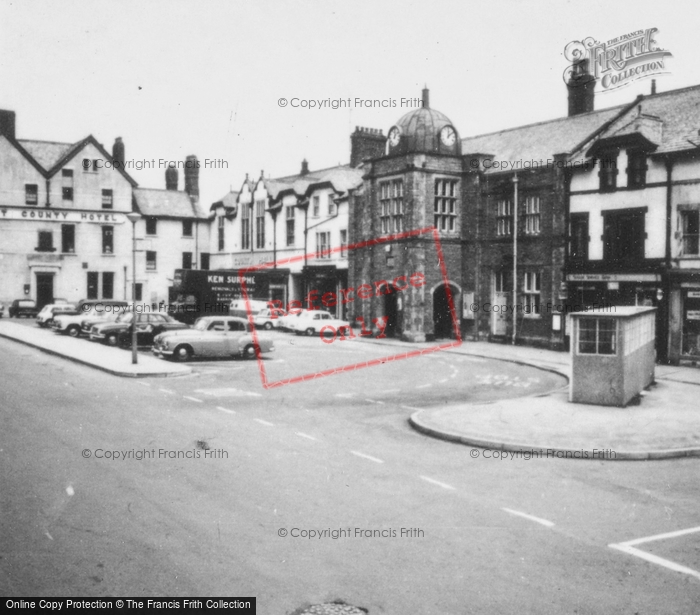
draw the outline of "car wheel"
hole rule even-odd
[[[192,350],[187,346],[182,345],[175,348],[173,356],[177,361],[183,362],[189,360],[192,356]]]
[[[305,333],[307,336],[311,336],[315,335],[315,329],[312,327],[310,327],[306,329]]]
[[[273,327],[272,323],[270,322],[265,322],[263,328],[266,330],[271,330]]]
[[[109,334],[106,338],[106,344],[110,346],[116,346],[118,341],[117,336],[116,334]]]
[[[67,330],[67,334],[72,337],[79,337],[80,333],[80,327],[73,325],[74,326],[70,326]]]
[[[256,353],[253,344],[249,344],[244,347],[244,348],[242,352],[242,357],[249,360],[256,359]]]

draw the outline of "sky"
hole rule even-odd
[[[446,114],[463,137],[566,116],[568,99],[562,76],[569,63],[563,53],[568,42],[591,37],[603,42],[634,31],[657,27],[656,43],[674,56],[666,61],[670,74],[656,78],[658,92],[700,84],[697,26],[700,8],[696,0],[634,1],[495,0],[386,1],[230,0],[64,1],[0,0],[0,108],[17,112],[17,138],[75,142],[91,134],[110,151],[115,138],[123,137],[127,160],[155,160],[156,168],[130,172],[141,187],[164,188],[164,169],[158,161],[181,160],[193,153],[201,160],[224,161],[200,170],[201,202],[206,208],[229,191],[240,187],[246,175],[278,177],[298,172],[305,157],[312,170],[349,162],[351,133],[357,125],[387,130],[412,107],[401,108],[401,100],[420,96],[424,84],[430,88],[430,106]],[[650,92],[651,82],[646,78],[614,92],[596,92],[595,109],[618,105]],[[304,100],[349,99],[351,107],[312,109],[292,106]],[[385,101],[385,107],[358,105],[356,99]]]

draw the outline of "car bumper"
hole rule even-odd
[[[160,347],[153,346],[151,349],[152,353],[159,357],[170,357],[173,355],[173,351],[160,348]]]
[[[91,332],[89,336],[91,341],[92,340],[96,340],[100,341],[105,339],[105,335],[101,333],[99,333]]]

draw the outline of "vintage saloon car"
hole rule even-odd
[[[171,358],[184,362],[192,357],[239,357],[252,359],[256,358],[255,343],[252,336],[252,327],[245,318],[223,316],[210,316],[199,318],[192,329],[180,331],[166,332],[156,336],[152,349],[153,353],[160,357]],[[263,334],[257,334],[257,340],[260,352],[265,353],[274,351],[273,341]]]
[[[128,336],[134,315],[133,311],[121,314],[114,322],[107,322],[95,325],[90,329],[90,340],[97,341],[114,346],[122,339],[125,345],[130,343]],[[164,331],[178,329],[187,329],[188,325],[178,322],[166,314],[158,313],[146,313],[136,312],[136,319],[137,334],[141,343],[151,343],[145,341],[144,335],[154,336]]]
[[[349,322],[334,318],[330,313],[318,310],[305,310],[296,318],[291,319],[287,325],[289,329],[298,335],[305,334],[310,336],[324,334],[331,334],[335,335],[336,331],[346,333],[350,332],[351,326]]]

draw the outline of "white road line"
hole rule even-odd
[[[507,508],[502,508],[502,510],[511,514],[525,518],[545,526],[548,527],[553,527],[555,524],[551,521],[530,515],[522,512]]]
[[[439,383],[444,383],[448,382],[448,379],[446,378],[441,380],[440,379]]]
[[[421,475],[419,477],[423,480],[446,489],[451,490],[456,490],[456,488],[446,483]]]
[[[352,450],[350,452],[355,455],[362,458],[372,461],[376,463],[384,463],[384,461],[375,457],[356,451]]]
[[[217,406],[217,409],[223,412],[231,414],[235,414],[235,411],[219,406]]]
[[[199,403],[203,403],[203,401],[199,399],[189,396],[182,396],[186,399]]]
[[[660,534],[627,541],[617,544],[627,546],[631,546],[648,542],[678,537],[687,534],[700,532],[700,526],[692,528]]]
[[[299,436],[310,440],[316,441],[318,440],[314,437],[310,435],[306,434],[302,432],[295,432],[295,434]]]
[[[266,426],[274,426],[274,424],[270,422],[257,418],[254,419],[254,420],[259,423]]]
[[[366,398],[365,401],[372,403],[380,404],[384,405],[385,403],[385,402],[377,400]]]
[[[174,394],[175,392],[175,391],[162,388],[157,389],[161,392],[163,392],[169,394]]]
[[[414,388],[418,389],[421,389],[431,387],[432,385],[431,383],[427,383],[429,384],[419,385]]]
[[[138,384],[141,384],[139,385],[150,387],[151,385],[150,383],[144,382],[138,382]]]
[[[352,393],[339,393],[334,395],[337,397],[342,398],[347,398],[352,397],[355,395]]]

